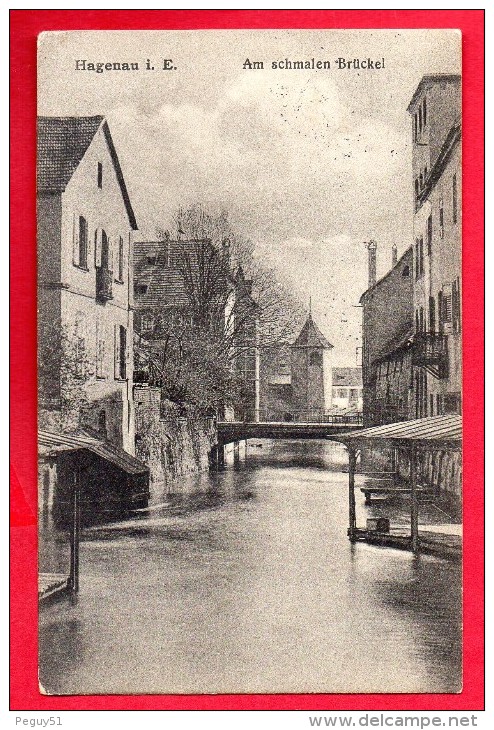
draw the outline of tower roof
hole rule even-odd
[[[292,346],[301,348],[318,347],[326,349],[333,349],[333,346],[325,337],[314,322],[310,313],[298,337]]]

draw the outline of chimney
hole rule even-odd
[[[396,244],[393,244],[392,249],[392,267],[396,266],[398,258],[397,252],[397,248]]]
[[[370,240],[366,245],[368,249],[368,289],[374,286],[376,282],[376,258],[377,244],[374,240]]]
[[[224,238],[222,241],[222,253],[224,261],[229,265],[230,263],[230,242],[229,238]]]

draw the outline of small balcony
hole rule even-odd
[[[415,334],[413,339],[412,364],[424,368],[433,375],[438,378],[446,378],[448,375],[448,359],[447,336],[443,334],[427,332],[420,332]]]
[[[106,267],[96,267],[96,300],[99,302],[105,302],[112,299],[112,290],[113,272]]]

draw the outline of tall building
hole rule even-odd
[[[412,167],[414,210],[413,233],[413,300],[414,312],[413,387],[414,395],[413,416],[420,417],[450,413],[461,413],[461,233],[462,209],[461,150],[461,76],[437,74],[424,76],[418,86],[408,107],[412,122]]]
[[[377,282],[371,276],[371,270],[375,272],[375,260],[370,268],[369,280],[371,284],[360,298],[363,316],[362,324],[363,350],[362,360],[363,372],[363,412],[364,426],[376,425],[414,418],[412,387],[412,345],[414,333],[413,286],[413,253],[410,246],[398,260],[394,246],[390,270]]]
[[[134,414],[132,396],[133,378],[132,251],[136,220],[108,124],[103,117],[39,117],[38,123],[37,195],[39,382],[39,427],[54,431],[75,431],[82,426],[130,453],[134,453]]]
[[[162,363],[165,352],[170,355],[181,331],[194,322],[206,331],[210,328],[227,344],[231,352],[231,361],[240,385],[240,392],[234,403],[224,404],[230,416],[243,420],[255,420],[258,398],[257,309],[252,297],[252,282],[247,280],[241,267],[232,272],[228,241],[224,242],[220,251],[207,238],[135,242],[134,253],[135,282],[134,286],[136,330],[138,345],[135,352],[136,380],[159,384],[163,373],[156,372],[156,363]]]

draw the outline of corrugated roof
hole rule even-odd
[[[141,474],[149,471],[147,466],[134,457],[115,445],[95,438],[84,432],[77,432],[73,434],[66,434],[56,433],[40,430],[38,434],[38,451],[40,455],[47,456],[68,451],[87,450],[110,462],[126,473],[133,474]]]
[[[371,443],[406,444],[420,444],[439,448],[460,448],[462,439],[462,415],[451,414],[435,416],[368,428],[341,435],[340,440],[353,445],[367,445]]]
[[[316,325],[313,320],[310,313],[298,337],[292,346],[293,347],[298,347],[302,348],[307,347],[321,347],[327,349],[332,349],[333,345],[329,342]]]
[[[347,386],[362,387],[362,367],[349,367],[343,368],[335,367],[332,371],[332,384],[334,387],[343,386]]]
[[[38,117],[37,124],[37,192],[63,192],[67,186],[98,130],[102,127],[103,132],[107,143],[130,223],[133,230],[137,230],[137,223],[132,207],[116,151],[108,125],[103,116],[99,115],[90,117]]]

